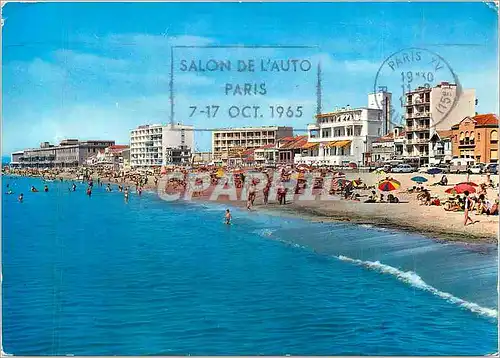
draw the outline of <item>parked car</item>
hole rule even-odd
[[[498,174],[498,164],[496,163],[490,163],[485,167],[484,172],[494,174]]]
[[[419,169],[418,167],[418,172],[421,173],[427,173],[427,172],[430,168],[429,164],[426,164],[422,165]]]
[[[392,172],[395,173],[410,173],[414,172],[414,168],[408,164],[400,164],[393,168],[392,167]]]
[[[387,173],[390,172],[391,172],[392,168],[391,165],[387,164],[385,165],[384,165],[375,169],[376,173],[377,172],[383,171]]]
[[[450,168],[450,172],[453,173],[466,173],[475,163],[474,159],[470,158],[457,158],[452,160]]]
[[[470,168],[471,173],[475,174],[479,174],[483,173],[484,169],[485,169],[485,165],[483,163],[479,163],[474,165]]]
[[[439,164],[438,163],[437,168],[441,169],[443,173],[450,173],[450,164],[441,163],[443,164]]]

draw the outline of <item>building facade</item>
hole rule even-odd
[[[457,124],[452,127],[452,150],[454,158],[460,158],[473,159],[478,163],[498,163],[498,127],[499,123],[497,115],[493,114],[483,114],[470,117],[466,117]]]
[[[86,163],[87,158],[95,155],[106,148],[115,144],[115,141],[103,140],[91,140],[81,141],[77,139],[67,139],[60,142],[59,145],[52,145],[48,142],[42,142],[39,148],[25,149],[25,150],[12,153],[12,166],[16,167],[35,168],[73,167],[77,167]]]
[[[453,124],[457,123],[461,119],[467,116],[474,116],[475,112],[475,90],[471,89],[459,89],[456,84],[451,84],[447,82],[442,82],[433,88],[420,87],[413,91],[405,93],[405,113],[407,141],[407,150],[408,156],[418,160],[422,164],[426,164],[430,163],[430,156],[432,148],[432,144],[431,140],[438,130],[449,130]]]
[[[402,160],[406,156],[405,149],[406,140],[405,133],[401,127],[394,127],[394,129],[388,134],[377,139],[372,143],[371,160],[370,164],[374,165],[378,165],[392,160]]]
[[[446,164],[450,163],[453,158],[452,149],[452,130],[439,130],[430,138],[429,164],[433,165],[442,164]]]
[[[193,126],[177,124],[170,124],[166,125],[156,124],[151,125],[143,125],[131,131],[130,138],[130,164],[131,168],[148,168],[171,164],[186,164],[190,162],[191,152],[194,146],[194,130]]]
[[[247,127],[237,128],[217,129],[212,132],[212,148],[213,160],[217,162],[226,164],[234,162],[241,158],[242,153],[249,149],[254,149],[265,145],[276,144],[278,139],[285,137],[293,136],[293,127],[271,126],[264,126],[262,127]]]
[[[369,94],[368,99],[371,106],[352,109],[349,106],[333,112],[318,114],[316,118],[316,123],[308,125],[308,144],[303,147],[303,153],[295,156],[295,163],[327,165],[344,165],[350,163],[361,165],[367,164],[371,159],[371,147],[373,142],[384,134],[385,129],[390,128],[390,120],[388,116],[390,111],[378,108],[378,101],[389,101],[390,93],[381,91],[379,100],[375,101],[376,94]]]

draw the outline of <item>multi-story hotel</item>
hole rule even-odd
[[[475,112],[475,89],[464,89],[457,93],[457,85],[443,82],[432,88],[421,87],[413,91],[406,93],[405,100],[405,111],[407,143],[407,148],[408,156],[419,159],[421,164],[440,164],[434,161],[434,157],[430,157],[431,146],[432,146],[431,140],[438,130],[449,130],[453,124],[468,116],[474,116]]]
[[[11,158],[11,165],[14,167],[24,167],[28,168],[32,167],[39,168],[68,167],[75,167],[84,164],[88,157],[92,156],[104,149],[115,144],[115,141],[103,140],[92,140],[80,141],[77,139],[67,139],[62,141],[57,145],[52,145],[48,142],[41,143],[40,148],[27,149],[12,153]]]
[[[186,164],[190,162],[191,156],[191,152],[194,146],[194,137],[193,126],[177,124],[171,125],[152,124],[154,125],[143,125],[131,131],[130,140],[130,164],[131,168],[143,167],[144,168],[172,164]]]
[[[270,144],[276,144],[278,139],[285,137],[293,136],[293,127],[271,126],[264,126],[262,127],[249,127],[237,128],[217,129],[212,132],[212,146],[213,160],[216,161],[229,164],[232,158],[237,158],[246,150],[256,148]]]
[[[452,127],[452,145],[453,157],[458,158],[468,158],[473,159],[479,163],[494,163],[498,162],[498,130],[499,122],[498,117],[494,114],[483,114],[471,117],[467,117]]]
[[[308,142],[302,149],[302,154],[295,154],[294,159],[295,163],[331,165],[342,165],[353,162],[360,165],[371,161],[371,143],[383,135],[386,130],[390,129],[390,111],[385,108],[390,102],[390,93],[386,92],[379,93],[372,93],[368,95],[369,106],[351,109],[349,106],[336,111],[316,115],[317,122],[308,126]],[[385,106],[380,108],[381,101]],[[378,100],[374,99],[379,96]]]

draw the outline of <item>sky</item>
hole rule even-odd
[[[144,124],[177,122],[205,129],[232,126],[268,125],[288,125],[301,130],[314,121],[317,100],[316,91],[318,63],[321,67],[322,89],[322,108],[324,112],[348,105],[352,107],[367,106],[367,94],[383,83],[398,98],[401,91],[401,72],[425,73],[427,83],[458,79],[463,88],[475,88],[478,100],[477,113],[498,113],[498,10],[485,3],[178,3],[8,3],[3,7],[2,70],[3,83],[2,120],[2,155],[9,155],[12,151],[39,146],[44,141],[55,143],[65,138],[96,139],[113,139],[119,144],[128,144],[130,130]],[[210,150],[210,132],[195,132],[196,150]],[[231,71],[200,71],[215,62],[230,62]],[[391,70],[384,61],[396,53],[402,61],[401,69]],[[309,70],[285,71],[278,65],[293,60]],[[404,63],[403,54],[414,56],[418,50],[427,61]],[[248,65],[249,60],[254,60],[254,71],[238,71],[238,60]],[[430,63],[435,56],[446,64],[439,73]],[[173,85],[173,119],[171,113],[170,89],[171,77]],[[266,94],[259,93],[264,85]]]

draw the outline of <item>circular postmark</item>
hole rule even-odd
[[[383,95],[375,95],[375,101],[378,108],[385,111],[389,123],[393,126],[397,126],[421,128],[428,128],[435,127],[446,119],[456,105],[462,93],[462,88],[457,76],[447,61],[440,55],[430,50],[421,48],[405,48],[392,54],[383,61],[376,74],[374,85],[374,93]]]

